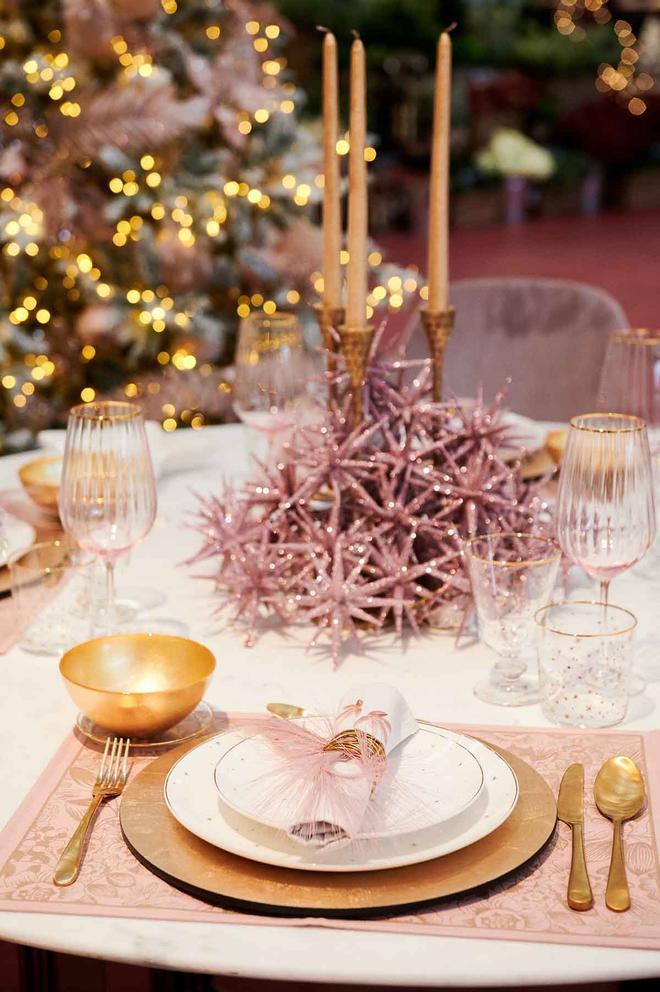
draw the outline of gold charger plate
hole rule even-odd
[[[162,790],[168,771],[185,752],[199,744],[199,738],[154,760],[126,786],[120,806],[120,823],[127,846],[143,865],[176,887],[203,900],[234,909],[270,915],[289,916],[362,917],[388,914],[429,905],[438,900],[484,886],[521,867],[543,848],[553,833],[556,821],[556,799],[546,782],[530,765],[509,752],[494,747],[511,766],[519,780],[519,800],[509,819],[490,835],[462,850],[422,864],[365,873],[319,873],[268,866],[232,855],[206,843],[183,828],[168,811]]]
[[[35,538],[31,545],[23,550],[27,551],[37,543],[62,539],[65,535],[58,520],[49,518],[29,503],[27,497],[22,490],[18,491],[11,490],[4,493],[1,508],[11,515],[23,520],[35,529]],[[0,568],[0,599],[10,597],[12,593],[12,586],[9,568],[3,564]],[[25,506],[27,502],[29,507],[27,511]]]

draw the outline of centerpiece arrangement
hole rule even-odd
[[[364,46],[356,37],[351,50],[350,136],[348,219],[348,273],[345,311],[342,307],[339,250],[341,244],[338,159],[336,154],[337,114],[336,42],[330,33],[324,39],[325,200],[324,205],[324,297],[317,310],[327,356],[328,407],[318,423],[297,428],[274,464],[257,463],[252,481],[201,499],[197,524],[205,543],[194,561],[215,560],[215,584],[236,619],[245,623],[248,643],[253,643],[264,618],[275,617],[283,623],[309,624],[310,644],[329,638],[335,663],[343,641],[393,626],[400,635],[405,625],[417,632],[423,625],[459,626],[470,603],[470,583],[462,562],[464,540],[478,533],[528,533],[542,529],[545,505],[536,488],[522,481],[519,463],[505,461],[502,451],[516,442],[500,418],[501,395],[488,405],[481,396],[469,401],[442,400],[442,359],[454,318],[448,302],[448,191],[451,40],[445,31],[438,42],[430,214],[428,307],[422,313],[432,359],[425,362],[385,361],[380,358],[384,327],[376,333],[366,322],[367,272],[367,172],[363,153],[366,137],[366,88]]]

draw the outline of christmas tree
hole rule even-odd
[[[221,419],[228,388],[216,368],[230,353],[235,322],[255,308],[293,307],[318,283],[319,234],[304,211],[322,195],[317,134],[296,120],[302,96],[288,77],[282,46],[285,25],[268,5],[225,0],[0,0],[2,139],[0,149],[1,367],[0,412],[6,431],[24,434],[61,421],[70,404],[119,391],[123,397],[144,395],[169,430],[184,422],[201,427],[205,417]]]

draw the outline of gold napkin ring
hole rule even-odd
[[[329,740],[323,747],[323,752],[337,751],[342,752],[346,758],[360,757],[364,756],[382,760],[386,759],[386,751],[381,741],[365,731],[353,729],[348,729],[339,733]]]

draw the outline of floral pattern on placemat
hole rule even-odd
[[[316,919],[313,925],[410,933],[501,938],[660,949],[660,904],[659,859],[651,808],[624,829],[633,908],[623,915],[610,912],[603,905],[610,853],[611,825],[598,813],[590,790],[596,773],[605,758],[622,752],[641,764],[649,788],[653,783],[647,767],[650,736],[632,732],[592,732],[516,728],[470,727],[463,730],[513,752],[534,766],[556,793],[563,770],[575,760],[585,764],[586,835],[588,866],[595,898],[594,910],[581,914],[568,910],[565,899],[571,849],[569,828],[561,824],[545,850],[515,874],[480,891],[452,898],[433,908],[382,920],[349,921]],[[244,922],[266,925],[310,925],[310,921],[251,916],[210,906],[171,887],[135,860],[122,840],[118,817],[118,803],[108,803],[101,810],[77,884],[60,890],[50,882],[55,862],[87,804],[100,756],[71,737],[0,838],[0,909],[187,921]],[[133,760],[135,775],[151,757],[140,755]]]

